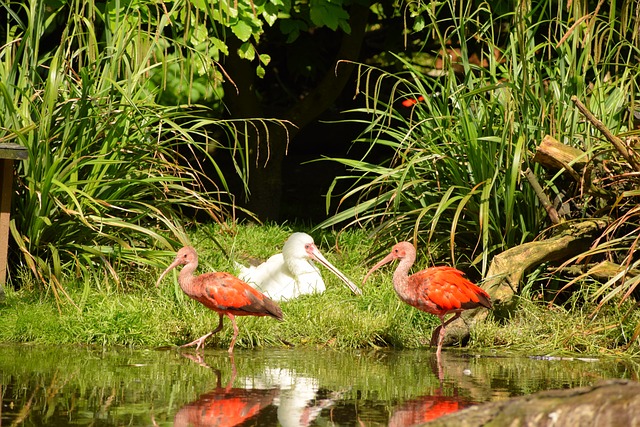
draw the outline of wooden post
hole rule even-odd
[[[0,287],[6,283],[7,264],[8,250],[10,219],[11,202],[13,178],[13,159],[0,159]]]
[[[14,143],[0,143],[0,302],[4,299],[4,287],[7,277],[7,270],[8,248],[10,229],[10,223],[11,201],[13,189],[13,168],[14,160],[24,160],[28,158],[28,154],[26,148]]]

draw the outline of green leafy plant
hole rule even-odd
[[[157,103],[146,82],[154,67],[163,66],[150,60],[161,44],[156,33],[144,30],[142,22],[123,15],[113,15],[106,26],[99,26],[90,3],[83,9],[69,11],[62,8],[47,17],[42,2],[33,2],[23,7],[28,19],[23,22],[16,13],[1,51],[0,105],[3,111],[0,139],[16,141],[27,148],[28,160],[19,163],[11,233],[20,252],[14,255],[13,274],[26,269],[56,295],[65,294],[65,281],[69,276],[90,277],[89,284],[106,274],[119,283],[119,275],[134,265],[161,265],[162,252],[187,243],[188,239],[181,225],[185,219],[202,214],[214,221],[226,220],[226,179],[209,154],[218,144],[212,136],[216,129],[235,135],[237,123],[208,118],[207,108],[166,107]],[[71,18],[62,30],[60,45],[47,52],[40,51],[42,39],[48,35],[51,23],[59,18],[57,14],[69,13]],[[207,161],[218,174],[216,184],[206,175],[202,165]],[[103,42],[96,38],[98,30],[105,31]]]
[[[517,112],[514,108],[515,84],[500,79],[503,65],[493,56],[487,58],[489,65],[486,70],[471,63],[464,55],[461,65],[467,72],[461,81],[452,66],[436,78],[426,75],[421,68],[405,58],[397,57],[398,61],[406,71],[395,74],[371,67],[361,66],[362,81],[368,83],[365,89],[369,99],[367,107],[353,112],[373,117],[358,142],[384,147],[383,151],[392,155],[383,162],[356,161],[347,159],[337,159],[357,171],[356,183],[340,200],[357,198],[357,202],[321,225],[328,226],[347,221],[375,227],[376,235],[384,246],[390,246],[390,241],[413,238],[428,244],[437,257],[442,257],[451,248],[451,259],[456,261],[453,251],[456,246],[473,261],[481,261],[481,271],[486,271],[491,255],[508,247],[534,237],[539,230],[535,196],[521,180],[520,171],[522,163],[527,161],[528,136],[513,132]],[[455,22],[458,33],[441,36],[442,46],[452,36],[464,42],[466,22]],[[486,25],[478,37],[491,39],[492,26]],[[414,100],[409,108],[397,106],[404,100]],[[488,49],[498,49],[490,44]]]
[[[543,181],[544,190],[553,197],[563,195],[563,173],[548,173],[530,159],[545,135],[553,135],[563,143],[581,148],[593,165],[589,172],[619,157],[583,119],[571,100],[572,94],[583,100],[614,134],[630,130],[630,108],[637,104],[637,85],[639,70],[633,58],[638,55],[638,19],[631,19],[633,7],[627,4],[611,6],[611,15],[588,12],[591,2],[573,2],[567,11],[548,1],[505,11],[487,3],[459,5],[450,1],[437,6],[413,4],[414,30],[428,34],[424,52],[414,55],[397,55],[391,63],[403,71],[360,64],[360,83],[367,100],[365,107],[351,111],[355,122],[368,125],[356,143],[369,146],[363,159],[329,159],[347,165],[353,173],[335,180],[329,196],[340,197],[340,211],[319,227],[358,224],[372,229],[380,247],[388,248],[393,241],[412,239],[439,261],[474,263],[483,277],[494,254],[538,237],[552,224],[522,172],[529,168]],[[607,202],[587,188],[576,186],[569,197],[573,208],[566,220],[601,216]],[[638,199],[625,197],[610,214],[632,213]],[[626,252],[634,265],[632,233],[627,227]],[[593,177],[585,175],[585,183]]]

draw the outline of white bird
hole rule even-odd
[[[347,285],[356,295],[361,295],[361,290],[342,273],[328,261],[324,257],[317,248],[312,237],[305,233],[296,232],[291,235],[285,243],[282,252],[272,256],[265,262],[257,266],[246,267],[237,263],[240,269],[239,278],[265,294],[273,300],[278,301],[292,299],[304,294],[321,293],[325,291],[326,287],[319,269],[312,261],[316,261],[325,266]]]

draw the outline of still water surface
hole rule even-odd
[[[479,355],[457,350],[443,350],[442,371],[438,370],[434,352],[428,350],[339,351],[302,349],[272,350],[237,350],[232,361],[225,350],[206,350],[198,356],[193,350],[162,349],[144,350],[58,346],[2,345],[0,351],[1,426],[122,426],[326,426],[412,426],[481,402],[494,401],[547,389],[591,385],[602,379],[617,378],[637,379],[637,369],[614,361],[574,360],[544,360],[493,354]]]

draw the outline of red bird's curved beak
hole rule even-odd
[[[364,278],[362,283],[364,284],[370,275],[376,270],[382,266],[396,259],[397,258],[393,252],[389,254],[386,257],[380,261],[369,270],[366,274]]]
[[[157,281],[156,286],[157,287],[159,286],[162,280],[166,275],[166,274],[181,263],[179,259],[177,258],[176,258],[159,277]]]

